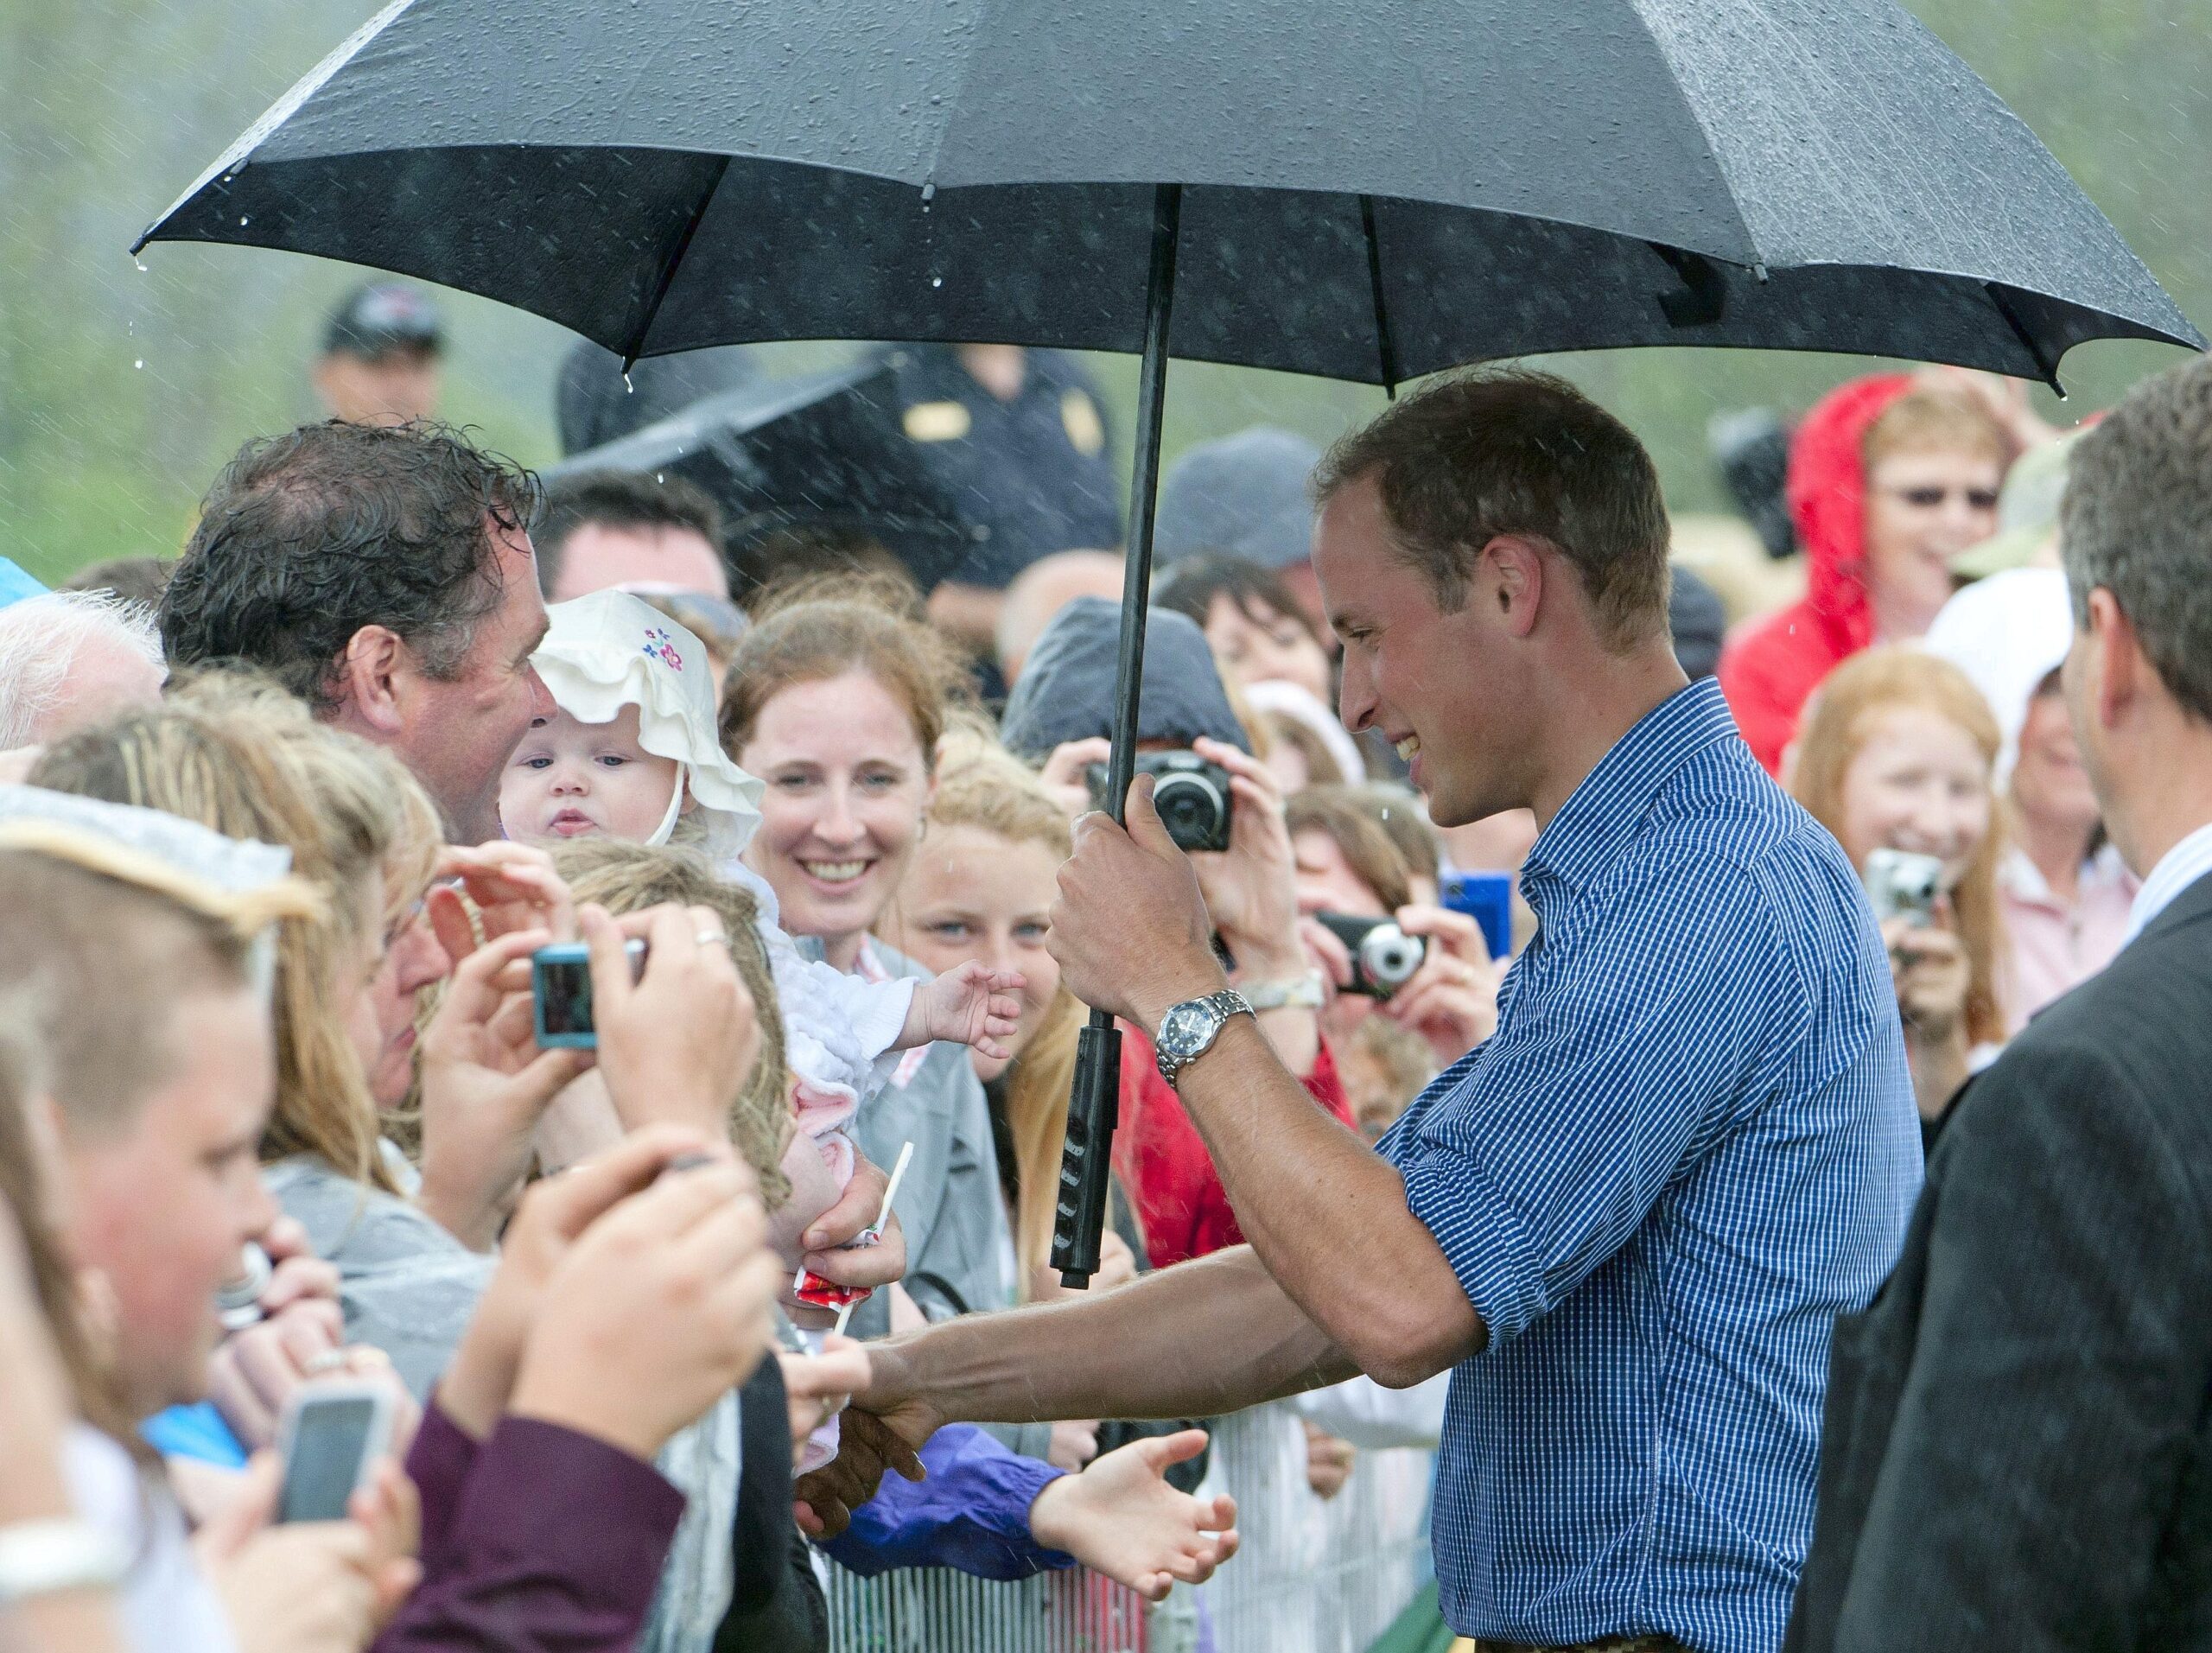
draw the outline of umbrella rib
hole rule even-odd
[[[1375,201],[1371,194],[1363,193],[1359,197],[1380,370],[1386,394],[1395,400],[1395,387],[1400,379],[1398,358],[1387,316],[1382,261],[1377,234]]]
[[[682,264],[688,249],[712,203],[728,168],[730,157],[726,155],[721,157],[710,179],[664,264],[634,334],[625,345],[623,369],[626,377],[639,358],[636,346],[644,342]]]
[[[2031,330],[2025,327],[1994,283],[1984,282],[1982,285],[1986,294],[2036,366],[2043,379],[2063,399],[2065,392],[2057,375],[2057,363],[2048,358]]]

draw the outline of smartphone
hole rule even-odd
[[[355,1382],[316,1382],[296,1390],[286,1408],[279,1438],[284,1472],[276,1517],[282,1523],[342,1520],[351,1496],[368,1481],[374,1462],[390,1449],[396,1408],[391,1391],[387,1386]]]
[[[1505,872],[1452,871],[1440,875],[1440,905],[1474,919],[1481,930],[1491,959],[1507,958],[1511,950],[1512,908],[1514,874]]]
[[[541,1047],[596,1048],[597,1040],[593,1015],[589,948],[582,943],[559,943],[537,950],[531,957],[536,1043]],[[633,982],[642,976],[648,944],[639,938],[625,943]]]

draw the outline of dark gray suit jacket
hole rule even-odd
[[[1785,1647],[1798,1650],[2212,1649],[2212,877],[2186,889],[2105,972],[2045,1010],[1960,1098],[1940,1135],[1897,1268],[1866,1312],[1839,1320],[1834,1341],[1815,1532]]]

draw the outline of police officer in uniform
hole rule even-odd
[[[1060,550],[1116,548],[1122,544],[1124,482],[1111,462],[1103,407],[1093,381],[1072,355],[1004,344],[921,344],[893,346],[902,429],[953,496],[973,531],[967,549],[929,596],[931,619],[981,654],[988,653],[1006,586],[1031,563]]]

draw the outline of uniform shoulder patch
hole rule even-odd
[[[1082,389],[1071,388],[1062,395],[1060,405],[1063,424],[1071,444],[1084,457],[1095,457],[1103,450],[1106,437],[1101,416],[1093,399]]]
[[[954,399],[916,403],[905,410],[902,422],[905,433],[912,442],[938,442],[959,440],[969,434],[973,418],[965,406]]]

